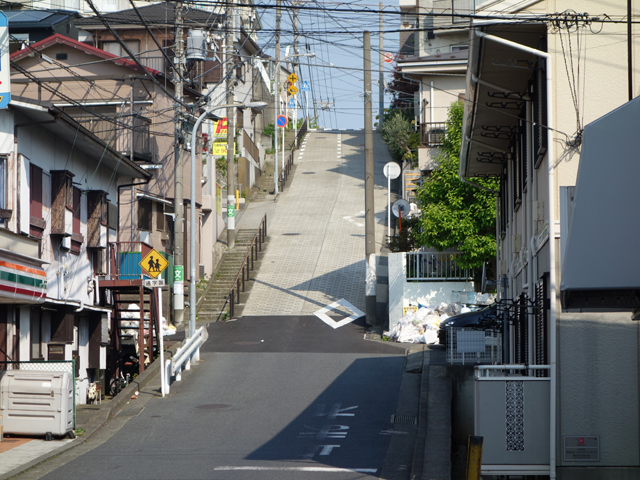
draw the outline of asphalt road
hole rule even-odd
[[[162,400],[153,389],[132,402],[85,443],[38,468],[39,473],[26,474],[23,478],[68,479],[206,479],[219,480],[357,479],[380,478],[393,436],[391,417],[396,412],[404,368],[404,350],[400,346],[363,340],[364,326],[356,322],[334,330],[315,316],[244,317],[234,322],[212,324],[209,329],[210,336],[201,353],[201,362],[183,375],[183,381],[172,384],[171,395]]]

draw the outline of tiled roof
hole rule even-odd
[[[32,53],[34,50],[38,51],[43,50],[54,44],[64,44],[98,57],[113,61],[113,63],[140,71],[140,67],[134,61],[122,58],[110,53],[92,46],[64,36],[60,34],[54,34],[54,35],[38,42],[26,48],[13,53],[10,57],[10,61],[17,61]],[[161,73],[154,69],[148,68],[148,72],[141,73],[149,73],[155,76]]]
[[[162,25],[173,26],[175,17],[175,4],[172,2],[164,2],[139,8],[138,10],[147,23],[155,26]],[[204,10],[188,8],[184,16],[184,22],[185,26],[193,26],[204,27],[208,26],[217,28],[217,24],[223,21],[223,16]],[[140,25],[140,20],[134,9],[129,9],[102,15],[111,25]],[[103,25],[98,17],[94,16],[77,20],[76,27],[99,25]]]

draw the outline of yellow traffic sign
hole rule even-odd
[[[295,73],[291,73],[288,77],[287,80],[290,82],[288,83],[294,84],[297,82],[298,78],[296,74]]]
[[[167,267],[169,263],[156,249],[152,249],[139,263],[144,273],[156,279]]]
[[[294,85],[290,85],[287,90],[289,94],[293,96],[294,95],[298,92],[298,88]]]

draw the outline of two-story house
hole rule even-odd
[[[473,433],[484,437],[482,473],[488,475],[521,475],[527,478],[574,478],[589,479],[636,478],[640,472],[638,397],[639,381],[638,342],[640,330],[627,313],[614,313],[579,307],[587,294],[579,292],[571,299],[571,287],[586,284],[576,277],[575,260],[567,286],[565,310],[560,302],[563,264],[573,196],[581,153],[584,126],[628,101],[629,79],[638,79],[638,66],[627,62],[629,51],[637,51],[638,41],[627,36],[626,25],[601,20],[595,30],[592,16],[573,11],[606,13],[606,18],[624,18],[627,6],[592,2],[527,2],[527,11],[506,21],[474,19],[470,32],[460,176],[473,182],[473,178],[491,176],[501,180],[498,202],[498,269],[501,282],[501,318],[504,324],[502,365],[475,367]],[[598,158],[602,171],[619,168],[621,164],[608,161],[607,155],[618,156],[617,145],[609,143]],[[605,278],[615,277],[620,264],[596,262]],[[605,175],[602,187],[616,195],[616,185],[606,182],[612,175]],[[581,235],[589,235],[584,219],[589,213],[583,209]],[[630,122],[633,118],[628,109],[619,112]],[[581,238],[582,245],[601,237]],[[639,91],[636,83],[630,86],[634,96]],[[593,140],[602,142],[605,129]],[[598,248],[607,249],[612,245],[598,243]],[[582,255],[580,262],[590,262]]]
[[[140,275],[140,267],[133,263],[134,271],[122,272],[123,260],[135,252],[140,256],[148,246],[162,253],[171,264],[173,253],[174,155],[174,102],[172,86],[159,71],[143,70],[134,62],[60,35],[55,35],[12,54],[12,98],[19,102],[34,103],[56,109],[71,118],[144,173],[142,181],[114,170],[112,192],[89,198],[89,208],[101,212],[103,225],[108,219],[107,198],[114,204],[113,236],[108,236],[103,226],[90,237],[100,246],[91,251],[91,278],[99,277],[95,288],[100,290],[102,304],[108,303],[114,310],[113,322],[119,321],[118,312],[125,307],[118,304],[118,284],[108,284],[122,274]],[[189,163],[184,165],[185,199],[191,198]],[[187,218],[189,208],[202,209],[200,182],[196,182],[197,204],[192,206],[186,201]],[[185,103],[194,103],[201,96],[191,89],[184,89]],[[198,239],[205,238],[200,221],[195,227]],[[162,277],[170,284],[172,279],[168,267]],[[167,306],[171,296],[165,286],[164,302]],[[185,239],[191,227],[187,220],[184,231]],[[195,261],[199,260],[200,244],[199,240]],[[201,175],[202,163],[198,162],[197,173]],[[119,325],[112,325],[112,333],[118,331]],[[66,180],[71,185],[73,176]]]
[[[103,379],[107,366],[111,309],[104,306],[100,296],[99,275],[103,270],[103,253],[107,241],[115,241],[118,227],[117,184],[123,178],[149,181],[151,174],[113,148],[58,107],[12,100],[7,110],[0,110],[0,200],[2,217],[0,227],[0,360],[24,362],[39,360],[62,361],[75,359],[78,403],[85,403],[88,384]]]

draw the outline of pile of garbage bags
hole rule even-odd
[[[472,309],[457,303],[443,303],[435,307],[419,305],[417,309],[408,309],[404,317],[398,321],[390,331],[382,333],[390,340],[402,343],[416,343],[433,344],[438,343],[438,331],[440,323],[451,316],[472,311]]]

